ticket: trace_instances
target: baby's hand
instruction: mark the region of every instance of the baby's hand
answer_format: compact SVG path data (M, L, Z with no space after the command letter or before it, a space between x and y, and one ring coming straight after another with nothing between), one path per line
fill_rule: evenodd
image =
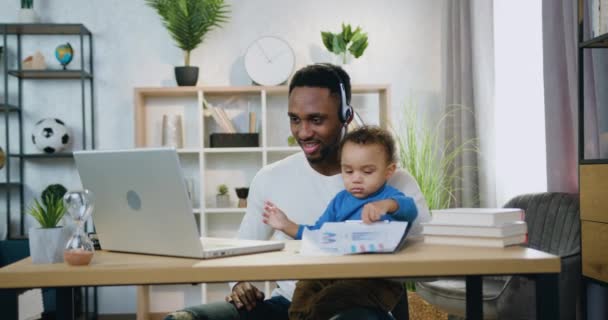
M285 213L274 205L271 201L266 201L264 207L263 218L263 222L268 225L278 230L283 230L289 225L290 221Z
M367 224L370 224L381 219L387 212L386 206L383 199L382 201L371 202L365 205L362 210L362 221Z

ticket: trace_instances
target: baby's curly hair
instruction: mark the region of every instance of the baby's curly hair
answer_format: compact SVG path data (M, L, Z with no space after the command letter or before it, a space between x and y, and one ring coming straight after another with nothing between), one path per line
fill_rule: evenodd
M396 163L397 161L395 141L390 132L377 126L364 126L347 133L341 141L339 148L340 154L341 154L344 145L348 142L361 145L371 145L376 144L384 147L385 152L388 163Z

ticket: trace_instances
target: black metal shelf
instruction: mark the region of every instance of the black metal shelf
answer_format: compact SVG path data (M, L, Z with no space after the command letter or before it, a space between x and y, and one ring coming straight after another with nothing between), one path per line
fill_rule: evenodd
M16 188L21 186L21 183L15 182L5 183L7 182L0 182L0 188Z
M42 153L20 153L16 154L10 154L9 157L21 158L24 159L38 159L57 158L73 158L73 153L54 153L50 154Z
M579 44L579 48L608 48L608 33L606 33L588 40L580 42Z
M18 112L22 111L16 106L9 104L8 105L4 104L0 104L0 112Z
M9 75L24 79L83 79L91 79L92 75L86 71L80 70L9 70L8 73Z
M580 159L579 162L579 164L585 165L602 164L608 164L608 159Z
M91 33L83 24L54 24L36 23L32 24L4 24L0 25L0 32L12 35L81 35L79 34L87 35L91 35Z

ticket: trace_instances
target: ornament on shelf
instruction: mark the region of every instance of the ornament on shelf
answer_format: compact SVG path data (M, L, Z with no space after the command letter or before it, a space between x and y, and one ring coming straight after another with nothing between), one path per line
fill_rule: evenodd
M41 51L36 51L34 55L26 57L23 61L22 64L22 69L27 70L43 70L47 68L47 64L46 64L44 56L39 52Z
M46 153L50 154L59 152L65 149L71 142L71 135L68 128L65 125L63 121L55 118L46 118L37 122L34 127L32 134L32 142L38 149Z
M72 61L74 52L69 42L68 43L60 45L55 49L55 56L59 62L63 67L63 70L66 70L66 66Z

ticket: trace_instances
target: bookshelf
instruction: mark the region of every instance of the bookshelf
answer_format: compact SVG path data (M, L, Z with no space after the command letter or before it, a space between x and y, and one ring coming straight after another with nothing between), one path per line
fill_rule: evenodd
M258 170L267 165L300 151L299 146L288 146L287 137L291 135L287 115L288 86L200 86L198 87L140 87L134 89L134 126L135 148L161 147L162 116L169 114L177 114L181 116L183 129L183 147L177 150L185 177L192 180L193 190L192 202L201 235L215 237L231 237L235 236L246 209L237 207L236 187L248 187ZM259 146L251 147L211 148L209 142L209 134L222 131L211 116L207 115L203 107L203 100L214 106L223 108L239 132L249 132L249 112L255 112L257 121L255 130L259 135ZM386 128L389 124L390 106L390 85L353 85L351 104L367 124L379 125ZM229 287L224 284L202 284L202 303L222 300ZM231 207L218 207L214 204L217 186L222 183L227 184L230 191ZM268 297L273 286L266 282L259 287L264 288Z

